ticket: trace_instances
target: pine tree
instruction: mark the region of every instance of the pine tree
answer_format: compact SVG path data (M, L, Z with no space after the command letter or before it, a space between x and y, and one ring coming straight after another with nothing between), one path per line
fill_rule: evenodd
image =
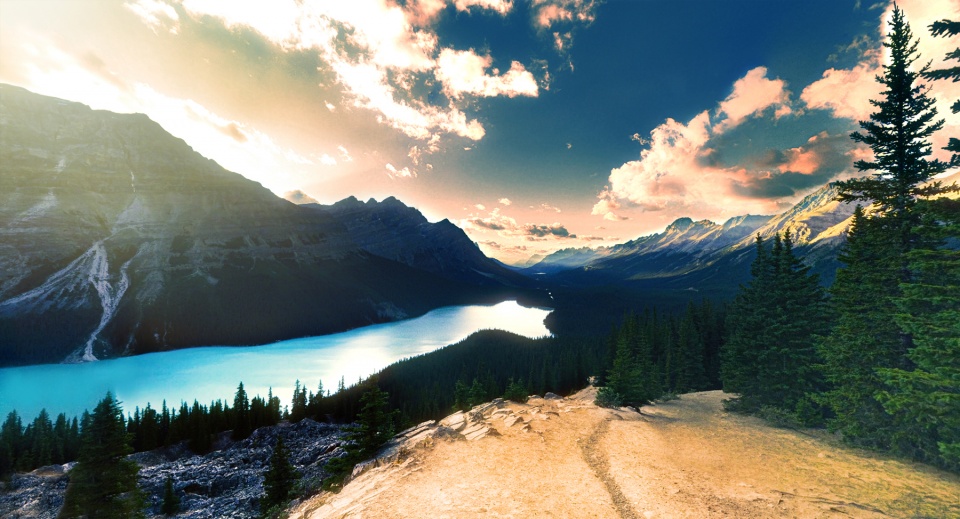
M892 317L897 313L893 300L901 294L898 285L900 273L895 236L884 229L885 219L867 219L861 207L856 207L846 241L838 257L843 264L830 291L833 306L836 310L836 322L829 335L820 341L819 350L823 360L822 370L831 388L818 397L819 401L830 408L834 416L829 423L831 429L839 431L849 441L867 447L889 449L889 439L898 427L874 397L885 387L876 370L880 368L907 368L906 350L900 328Z
M919 220L914 208L918 198L933 196L956 190L955 186L944 186L938 181L930 182L934 176L946 170L949 165L941 161L927 159L933 150L929 138L943 127L944 120L935 120L937 113L933 99L927 96L928 87L918 82L923 75L929 73L929 65L916 70L913 65L919 58L918 45L902 12L895 6L891 20L889 38L883 44L889 51L889 63L884 66L884 74L876 79L887 89L881 93L883 99L870 101L878 110L871 114L871 120L859 122L864 133L856 132L850 136L854 141L866 144L873 150L874 160L858 160L855 165L859 171L873 171L872 176L837 182L840 201L867 201L873 204L880 216L891 219L891 230L896 233L902 253L915 248L917 239L912 230Z
M819 373L813 367L818 361L814 339L826 332L827 317L824 292L817 279L794 253L791 236L788 230L783 236L775 235L770 252L766 250L761 237L757 236L757 256L751 269L754 276L749 285L741 288L730 314L731 336L725 352L723 369L725 390L741 393L734 405L746 411L754 411L766 406L777 408L806 420L814 419L808 395L820 389Z
M163 498L161 506L161 513L167 516L176 515L180 510L180 499L174 488L172 477L168 476L165 481Z
M22 422L16 411L11 411L7 416L2 426L0 426L0 479L4 478L15 470L17 462L16 456L22 449L21 445L23 440L23 429Z
M137 484L138 465L124 457L131 452L130 439L126 433L122 410L112 394L107 393L106 397L100 402L84 424L82 435L82 444L77 465L69 472L69 481L63 506L58 517L67 518L84 516L91 519L143 517L144 500Z
M357 417L357 426L348 433L348 440L357 446L357 454L363 459L373 454L388 440L393 436L396 411L389 411L388 394L374 384L371 388L363 394L360 400L360 412Z
M289 460L289 455L282 438L278 436L276 445L271 456L269 469L264 476L264 495L261 501L261 511L263 516L268 517L277 516L285 508L298 477L297 472Z
M231 437L235 440L241 440L247 438L252 431L249 399L242 382L240 382L234 397L233 412L233 431Z
M838 183L841 201L865 200L873 204L875 212L870 218L858 207L840 259L846 266L839 270L831 294L838 321L831 333L820 345L824 375L832 387L817 399L832 409L834 416L830 426L841 432L848 441L873 448L894 449L912 425L888 413L876 398L891 389L878 372L885 370L911 371L913 362L907 354L914 346L912 333L898 323L896 301L902 298L901 283L911 283L910 252L935 246L919 229L925 212L917 206L924 199L957 190L957 185L945 186L932 178L946 169L947 164L927 158L931 153L930 137L943 126L925 86L917 80L932 73L927 65L919 69L913 66L918 59L917 44L901 11L895 6L885 47L889 50L889 61L878 81L886 88L880 100L871 100L877 111L859 125L866 133L854 133L850 137L871 147L875 159L857 161L859 171L874 171L872 176Z
M933 23L929 27L933 36L946 36L951 37L960 34L960 22L953 21L944 19ZM960 66L953 66L944 68L929 70L922 74L926 79L935 80L950 80L954 82L960 81ZM952 167L960 166L960 140L956 137L950 137L948 145L943 148L953 153L950 163ZM960 61L960 46L947 54L946 59ZM960 112L960 98L951 105L951 112L955 114Z
M900 285L903 294L893 300L897 308L896 323L913 337L915 347L906 354L913 368L896 367L880 369L877 374L887 384L876 396L900 426L892 436L891 442L895 451L954 470L960 469L960 251L946 248L911 251L909 255L912 279ZM930 208L920 231L938 238L960 238L960 200L942 199L922 204Z

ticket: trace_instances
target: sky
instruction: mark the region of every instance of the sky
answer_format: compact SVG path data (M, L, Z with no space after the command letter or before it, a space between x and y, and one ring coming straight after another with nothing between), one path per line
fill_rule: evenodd
M848 137L870 113L882 87L874 80L884 59L881 43L893 3L868 0L349 0L0 0L0 81L115 112L144 113L205 156L283 196L328 204L352 195L362 200L392 196L421 210L432 222L447 218L464 229L486 254L510 263L563 248L610 245L662 230L680 216L721 222L741 214L777 214L827 182L857 175L852 162L871 153ZM926 27L936 19L960 19L960 0L905 0L898 2L920 43L921 61L940 66L957 39L933 38ZM947 125L933 140L938 156L950 135L960 135L960 118L947 108L960 94L960 83L938 81L930 90Z

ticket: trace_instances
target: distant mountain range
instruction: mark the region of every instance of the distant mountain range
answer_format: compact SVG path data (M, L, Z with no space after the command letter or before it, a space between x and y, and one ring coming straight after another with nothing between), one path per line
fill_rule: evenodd
M260 344L288 338L326 333L417 315L443 305L481 302L524 293L525 278L483 255L461 230L446 221L430 225L420 213L394 199L364 203L350 198L332 206L296 206L255 183L208 160L143 115L126 115L94 110L80 104L34 94L12 85L0 86L0 365L86 360L203 345Z
M745 268L752 259L756 235L771 240L775 233L790 231L798 250L817 271L832 279L838 245L842 243L853 212L854 205L836 202L837 190L831 185L827 185L806 197L788 211L776 216L747 215L734 217L721 224L706 220L694 221L689 218L678 218L663 231L609 247L560 250L521 270L528 275L545 276L558 282L594 285L625 281L650 280L669 280L681 284L689 283L695 290L697 281L722 269L731 273L746 273Z

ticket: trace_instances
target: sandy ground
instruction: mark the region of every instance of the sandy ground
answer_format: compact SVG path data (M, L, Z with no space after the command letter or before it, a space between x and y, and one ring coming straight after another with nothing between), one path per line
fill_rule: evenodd
M563 400L532 399L527 405L509 403L508 411L521 419L508 427L502 411L486 420L499 432L473 441L429 440L391 464L372 469L350 482L339 494L322 494L296 507L292 519L357 518L673 518L855 517L960 518L960 477L917 464L907 463L840 446L828 435L767 427L761 420L722 412L723 392L716 391L684 395L681 399L643 408L641 412L601 409L593 405L593 388Z

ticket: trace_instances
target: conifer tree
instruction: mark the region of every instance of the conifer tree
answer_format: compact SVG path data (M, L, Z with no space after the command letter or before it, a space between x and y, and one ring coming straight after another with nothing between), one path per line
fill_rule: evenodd
M271 456L269 469L264 476L264 495L261 501L261 507L262 515L266 517L279 516L286 505L298 477L297 472L289 460L289 454L284 444L282 437L278 436L276 445Z
M144 500L137 484L138 466L124 457L132 452L120 406L111 393L107 393L106 397L98 404L89 420L85 421L82 433L82 444L77 465L71 470L64 503L58 518L86 517L90 519L143 517Z
M775 235L771 251L766 251L761 237L757 236L757 256L751 268L754 277L748 285L741 288L730 314L731 335L724 354L724 390L741 394L735 405L746 411L754 411L766 406L778 408L805 420L813 419L808 395L820 389L819 374L814 367L818 360L814 338L826 332L825 296L817 278L794 254L791 235L788 230L783 236Z
M960 81L960 66L954 65L953 66L929 70L922 74L924 78L932 80L950 80L954 82ZM931 34L936 37L941 36L953 37L960 34L960 22L943 19L930 25ZM960 165L960 140L956 137L950 137L948 145L943 148L952 152L951 166L956 166ZM960 61L960 47L958 47L948 53L945 59L950 60ZM951 105L952 114L960 113L960 98Z
M249 399L242 382L240 382L234 397L233 412L234 419L232 437L235 440L241 440L247 438L251 432L250 406Z
M161 513L167 516L176 515L180 510L180 499L174 488L172 477L168 476L165 481L163 498L161 506Z
M855 132L850 137L871 147L874 155L872 160L858 160L855 165L859 171L874 171L871 176L837 182L840 201L866 201L873 204L880 216L891 219L891 230L897 233L901 252L905 253L918 245L912 229L919 220L914 208L918 198L933 196L956 190L955 186L944 186L938 181L930 182L934 176L946 170L949 165L941 161L928 159L932 151L930 137L944 126L944 120L935 120L937 113L933 99L927 96L928 87L917 80L929 72L929 64L916 71L914 65L919 58L917 44L902 11L895 6L891 20L888 38L883 44L889 51L889 62L883 66L884 73L876 79L886 88L882 93L882 99L869 101L878 110L871 114L870 120L859 122L863 133Z
M877 393L877 398L901 426L892 435L891 442L895 451L954 470L960 469L960 251L948 248L917 249L909 254L912 277L909 282L901 284L902 295L892 300L897 307L896 323L912 336L915 346L906 354L913 368L893 367L881 369L877 372L886 385ZM941 199L921 204L929 207L920 232L932 234L934 238L960 238L960 200Z
M946 162L928 159L931 153L930 137L943 126L943 120L935 120L937 112L920 78L931 74L929 66L915 67L919 56L915 40L902 12L895 6L885 47L889 50L889 59L878 81L885 87L880 100L870 100L877 109L869 121L859 122L864 133L854 133L850 137L871 147L875 159L859 161L855 164L860 171L873 171L872 176L838 183L841 200L871 202L875 211L869 218L858 208L840 259L846 265L839 270L831 292L838 323L820 346L824 375L832 387L818 399L830 407L835 416L831 423L849 441L866 446L883 449L894 449L911 425L888 413L876 398L890 389L877 370L911 370L913 362L907 354L913 347L913 334L898 323L896 301L902 297L901 283L911 283L910 252L936 246L919 229L924 213L919 203L924 199L957 190L957 185L945 186L932 178L947 168Z
M16 467L16 456L21 450L23 431L22 421L16 411L11 411L7 416L0 429L0 479L4 478L9 474L13 472Z
M895 235L884 230L885 219L868 219L858 205L845 241L838 258L845 267L838 270L836 279L830 290L832 304L836 311L835 324L830 333L819 342L819 350L823 360L822 370L830 388L817 398L832 410L833 416L829 423L831 429L839 431L848 441L867 447L889 449L889 439L898 427L874 396L885 387L876 370L880 368L908 368L906 351L900 328L893 318L897 311L893 301L900 293L898 285L900 272Z

